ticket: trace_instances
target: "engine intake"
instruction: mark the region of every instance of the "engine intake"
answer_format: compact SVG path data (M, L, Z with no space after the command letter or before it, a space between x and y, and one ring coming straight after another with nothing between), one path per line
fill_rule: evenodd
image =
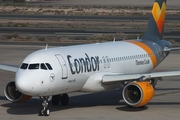
M153 98L154 94L154 89L152 85L151 86L150 82L146 81L142 81L138 82L133 82L129 84L124 87L122 95L123 95L123 98L127 104L133 107L141 107L145 105Z
M4 94L7 99L12 102L24 102L30 99L31 97L32 96L25 95L18 91L15 85L15 81L12 81L8 83L7 84L4 89Z

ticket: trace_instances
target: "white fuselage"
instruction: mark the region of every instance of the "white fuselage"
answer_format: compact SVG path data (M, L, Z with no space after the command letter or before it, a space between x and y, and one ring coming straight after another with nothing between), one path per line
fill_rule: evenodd
M50 48L37 51L27 56L23 62L29 65L34 64L49 63L53 69L51 70L48 69L46 70L40 68L36 69L21 69L21 68L17 71L16 78L16 85L19 91L25 94L33 96L42 96L53 95L71 92L76 91L94 91L94 92L106 90L113 89L120 87L120 84L112 85L104 87L100 82L104 74L123 74L142 73L146 73L150 71L154 68L152 60L148 53L142 48L136 45L125 41L120 42L112 42L86 45L82 45L66 47Z

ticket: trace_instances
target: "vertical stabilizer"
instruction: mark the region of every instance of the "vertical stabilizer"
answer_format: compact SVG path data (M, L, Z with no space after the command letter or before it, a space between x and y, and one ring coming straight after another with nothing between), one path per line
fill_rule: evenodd
M166 0L155 0L152 10L149 22L145 33L142 37L142 39L153 40L161 40L163 39L164 29L165 14L166 12Z

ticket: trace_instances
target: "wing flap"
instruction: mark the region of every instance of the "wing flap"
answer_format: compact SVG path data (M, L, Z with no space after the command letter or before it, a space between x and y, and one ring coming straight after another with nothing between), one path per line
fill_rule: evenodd
M121 82L131 80L137 79L143 76L147 78L154 78L161 77L176 76L180 76L180 71L169 71L165 72L156 72L144 74L126 74L110 75L104 75L103 78L102 83L108 83L117 82Z
M0 69L3 70L14 72L15 72L19 69L17 68L19 67L7 65L1 64L0 65Z

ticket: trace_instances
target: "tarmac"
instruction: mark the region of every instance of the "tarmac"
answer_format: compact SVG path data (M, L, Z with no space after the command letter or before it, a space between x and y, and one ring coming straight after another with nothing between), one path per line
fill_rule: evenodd
M155 94L154 98L143 108L131 108L127 107L121 96L121 89L112 91L97 93L70 93L70 102L68 106L53 106L50 102L50 109L51 113L49 117L43 117L38 116L38 112L41 107L41 101L37 98L33 98L28 101L24 103L12 103L7 100L4 96L3 91L4 87L9 80L14 80L15 73L0 70L0 119L3 120L24 120L24 119L28 120L32 120L34 119L39 120L43 119L44 120L48 119L49 120L111 120L115 120L119 119L124 120L145 120L143 119L150 120L178 120L180 117L179 111L180 109L180 77L167 77L162 80L164 81L159 81L157 85L156 84ZM19 66L25 57L30 53L36 50L45 48L45 44L39 45L41 44L35 45L31 44L31 45L26 44L21 45L13 44L0 44L0 63L14 65ZM180 70L180 51L176 51L171 53L154 71L159 71Z

